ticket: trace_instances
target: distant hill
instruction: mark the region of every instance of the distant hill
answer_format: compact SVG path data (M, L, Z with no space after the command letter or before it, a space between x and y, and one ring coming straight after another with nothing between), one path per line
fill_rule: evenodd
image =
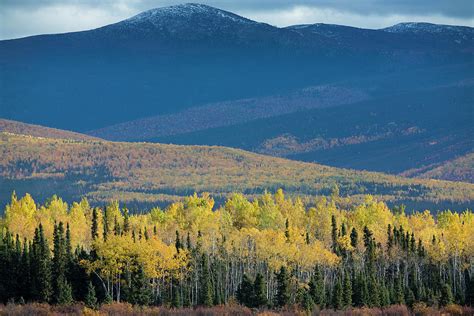
M69 200L85 195L96 205L112 199L118 199L130 205L157 203L176 199L194 192L209 192L219 200L234 190L251 196L266 190L273 191L281 187L291 195L312 196L320 194L330 194L334 187L338 185L341 195L360 200L364 194L373 194L392 205L402 203L417 209L428 207L432 209L450 208L460 210L472 205L474 198L474 185L446 181L410 179L378 173L348 170L260 155L230 148L202 146L186 146L143 143L125 143L96 140L78 140L52 139L0 133L0 194L3 204L7 202L12 191L16 190L18 194L29 192L43 200L56 193Z
M433 164L422 168L409 170L403 173L404 176L424 178L448 180L453 181L462 181L467 182L474 183L474 153L470 153L463 156L437 164Z
M60 139L83 140L97 140L98 138L91 136L74 132L51 128L46 127L38 125L28 124L21 122L3 119L0 118L0 132L6 132L15 134L35 136L36 137L55 138Z
M331 107L339 105L353 103L367 99L368 95L359 89L353 89L342 86L328 85L309 87L286 94L236 100L232 101L213 103L187 109L176 113L149 117L126 122L87 132L90 135L96 135L107 140L134 141L152 141L164 136L178 135L220 127L231 126L264 118L274 117L286 114L312 109ZM251 136L246 133L242 137Z
M358 90L359 102L341 104L337 106L317 107L317 102L310 103L315 108L304 108L305 103L303 98L294 99L294 108L300 109L295 112L271 116L273 108L285 108L281 102L282 98L273 98L274 102L252 102L268 109L261 112L269 116L227 125L225 116L235 121L240 118L236 111L244 107L221 106L221 109L228 109L223 116L217 111L203 109L192 117L190 109L174 119L165 120L165 116L135 122L117 126L115 135L119 136L121 131L134 128L139 131L146 130L151 135L150 130L174 132L176 135L164 135L140 140L179 144L208 144L234 147L265 154L339 167L386 172L397 174L411 169L443 162L472 151L474 147L474 128L472 116L472 105L474 101L474 86L450 85L405 92L392 91L395 95L370 96ZM102 137L114 139L114 129L110 128L92 134ZM218 126L199 124L207 121L198 118L206 116ZM154 124L161 126L153 130ZM338 93L338 89L333 88L334 93Z

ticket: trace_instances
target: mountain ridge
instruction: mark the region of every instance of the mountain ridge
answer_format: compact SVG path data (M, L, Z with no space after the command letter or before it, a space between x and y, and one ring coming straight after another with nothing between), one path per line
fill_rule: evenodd
M233 146L257 152L273 153L294 159L326 163L339 166L396 173L448 160L472 150L469 141L460 137L473 134L472 122L466 122L473 98L472 90L474 42L471 27L435 26L444 32L433 32L433 27L425 24L406 24L391 28L392 32L323 24L285 28L250 21L226 11L195 4L152 10L131 19L88 31L0 41L0 118L80 132L116 129L104 137L117 140L139 140ZM309 96L295 97L291 94L308 87L335 87L341 91L355 91L364 96L365 101L355 98L342 102L338 93L326 94L322 91ZM406 32L402 30L414 28L421 32ZM341 117L347 123L339 128ZM250 136L251 129L259 133ZM424 155L419 148L427 149Z

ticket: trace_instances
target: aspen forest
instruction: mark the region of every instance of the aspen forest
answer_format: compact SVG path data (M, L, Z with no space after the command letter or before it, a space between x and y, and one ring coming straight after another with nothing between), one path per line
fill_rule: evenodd
M468 315L474 302L474 214L469 209L461 213L444 211L433 214L429 211L409 213L403 205L389 209L386 204L369 195L360 204L352 204L335 189L329 197L317 197L310 203L304 203L297 197L287 197L281 189L272 194L267 192L251 200L236 192L218 207L209 194L193 195L162 208L155 207L145 211L131 210L115 201L100 207L92 207L86 199L69 204L54 195L41 206L28 194L18 198L14 192L1 220L0 257L0 300L7 315L9 306L19 306L34 302L62 306L77 304L90 311L117 304L173 309L211 308L215 306L240 306L240 312L260 310L291 310L303 313L332 310L361 310L400 308L406 311L429 314L442 308Z

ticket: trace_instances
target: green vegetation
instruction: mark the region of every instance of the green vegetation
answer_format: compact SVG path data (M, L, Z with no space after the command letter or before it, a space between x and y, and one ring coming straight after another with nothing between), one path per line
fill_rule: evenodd
M372 194L392 205L403 203L420 209L430 206L436 210L452 206L461 211L474 202L474 185L444 181L411 179L378 173L347 170L259 155L231 148L202 146L185 146L142 143L127 143L100 141L39 138L35 137L1 133L0 138L0 167L1 195L8 196L12 190L31 193L43 200L54 194L60 194L70 201L84 195L95 204L115 200L119 200L128 204L155 204L159 202L172 202L195 192L209 192L221 203L233 192L241 192L250 197L263 193L265 189L274 190L282 186L288 194L305 196L328 195L337 184L341 196L348 197L346 203L363 201L365 194Z
M247 307L281 309L295 306L307 311L328 308L343 310L358 307L385 308L393 304L406 304L412 309L450 307L453 303L471 306L474 302L474 239L474 215L470 210L460 214L447 211L439 213L435 219L428 211L406 215L401 207L392 211L382 202L378 202L369 196L363 203L354 205L347 209L340 204L341 198L335 194L328 198L319 198L314 207L308 207L299 199L290 199L279 189L275 195L264 194L252 201L237 193L216 209L213 199L206 195L193 195L162 210L158 208L138 214L130 214L115 201L102 208L92 208L85 198L70 205L54 195L45 205L37 205L29 194L19 199L14 193L1 221L0 256L0 302L44 302L57 305L68 305L80 300L91 309L103 304L125 302L140 306L154 305L178 308L230 304L236 300Z

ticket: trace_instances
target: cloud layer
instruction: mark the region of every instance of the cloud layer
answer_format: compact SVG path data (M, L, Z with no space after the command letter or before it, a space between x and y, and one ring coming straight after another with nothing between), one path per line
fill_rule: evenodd
M278 26L313 23L317 22L349 25L370 28L381 28L401 22L412 21L422 21L436 23L474 26L474 2L467 0L396 0L392 1L380 0L321 0L317 1L279 0L240 0L236 1L224 0L211 0L203 3L234 12L258 21L269 23ZM38 34L76 31L94 28L119 21L145 10L153 8L182 3L177 1L165 0L119 0L113 1L77 0L3 0L0 4L0 39L14 38Z

